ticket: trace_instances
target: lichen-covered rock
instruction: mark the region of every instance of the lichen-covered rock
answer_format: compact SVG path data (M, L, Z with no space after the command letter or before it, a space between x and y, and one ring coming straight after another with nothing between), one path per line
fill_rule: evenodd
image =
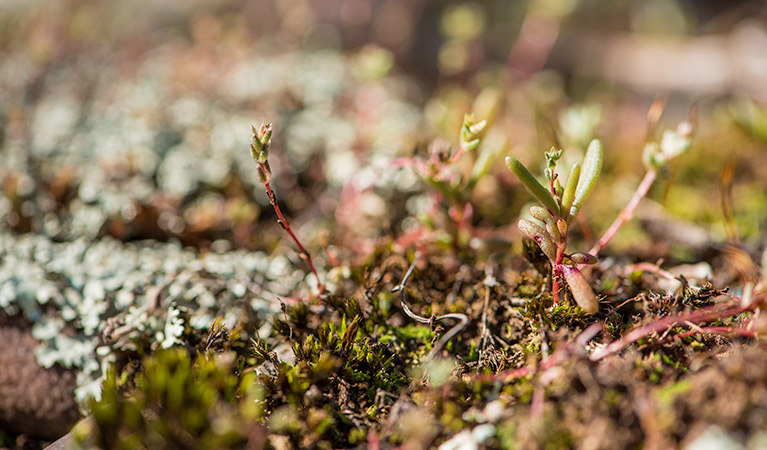
M279 310L278 296L285 296L308 285L305 273L285 257L269 258L264 252L230 251L201 253L172 243L149 243L123 244L108 238L92 242L81 240L58 244L43 236L25 235L18 236L0 231L0 314L22 317L32 324L28 332L40 343L29 351L43 368L58 366L75 370L77 387L75 393L78 403L85 406L89 397L99 397L102 380L109 366L121 355L142 353L186 343L187 339L195 339L218 318L229 327L242 327L245 334L254 336L269 329L268 314Z
M46 369L37 362L35 354L39 342L32 336L30 327L24 320L17 318L9 318L0 314L0 383L0 429L16 433L24 433L31 437L51 440L62 436L80 417L74 394L76 386L76 371L56 365Z

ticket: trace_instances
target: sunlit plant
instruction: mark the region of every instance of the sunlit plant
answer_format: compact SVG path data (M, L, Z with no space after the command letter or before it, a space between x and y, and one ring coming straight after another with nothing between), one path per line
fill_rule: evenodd
M258 177L260 182L264 185L268 199L278 218L277 222L282 227L295 243L300 251L299 256L307 262L316 280L318 293L321 296L327 292L324 284L320 279L310 254L302 244L292 230L289 222L282 213L270 184L272 176L272 172L268 159L269 151L271 146L272 130L272 124L263 124L257 129L251 125L251 141L250 148L251 156L258 165Z
M512 157L506 157L506 164L541 205L529 208L532 217L542 222L543 226L529 220L522 219L517 223L521 232L536 243L551 262L553 299L555 304L559 302L559 279L563 277L578 305L586 312L593 313L598 310L598 301L587 280L578 268L578 265L596 263L597 258L591 254L579 252L568 253L567 248L569 227L591 193L600 173L603 160L603 149L600 140L592 140L587 149L583 162L573 164L564 185L561 184L556 168L557 162L562 156L563 150L553 149L546 153L547 167L545 171L548 187L540 183L519 160Z
M444 216L448 228L449 240L454 249L459 249L464 241L462 231L470 226L473 213L470 197L477 183L490 170L495 152L490 149L478 150L488 125L486 120L476 121L473 114L465 114L459 135L459 148L451 155L446 146L436 142L430 146L428 160L405 158L399 160L395 163L401 167L411 167L431 189L430 193L434 207L426 217L427 226L433 226L434 214L438 213ZM471 159L471 172L463 173L457 168L457 164L465 155L469 155Z

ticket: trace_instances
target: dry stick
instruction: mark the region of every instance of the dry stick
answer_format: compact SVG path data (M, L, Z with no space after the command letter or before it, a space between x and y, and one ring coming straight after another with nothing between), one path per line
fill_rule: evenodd
M631 219L642 198L644 198L657 177L657 171L654 169L649 169L642 180L631 200L622 211L602 237L591 249L590 253L595 256L607 245L624 223Z
M489 330L487 322L488 322L488 314L490 293L493 287L497 285L497 281L494 277L492 267L487 266L485 272L485 278L483 282L485 290L481 327L481 341L480 351L483 351L488 341L492 342L492 335Z
M457 319L459 322L450 329L438 342L426 358L431 358L436 355L439 350L451 339L459 332L468 325L469 320L467 315L459 313L450 313L438 316L433 315L429 318L422 317L412 312L409 307L406 299L405 286L408 279L414 270L417 263L420 258L420 253L417 252L413 262L406 273L400 285L394 287L391 292L400 292L401 303L403 310L407 316L421 323L428 324L431 328L435 321L441 321L445 319Z
M315 275L318 290L320 295L324 295L326 291L325 286L321 281L309 253L292 231L289 223L282 213L280 208L277 203L275 195L271 188L269 180L268 180L263 183L270 203L278 217L278 222L282 228L286 231L296 244L300 250L299 256L307 261L313 274ZM264 173L268 173L264 164L258 161L256 161Z

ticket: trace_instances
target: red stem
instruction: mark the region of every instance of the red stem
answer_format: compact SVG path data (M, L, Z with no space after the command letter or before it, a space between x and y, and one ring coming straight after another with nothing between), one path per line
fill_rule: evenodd
M590 253L595 256L605 247L614 236L623 224L632 218L636 209L641 201L646 195L657 177L657 173L655 169L649 169L642 180L632 198L602 237L591 249Z
M463 146L459 146L458 150L456 152L453 156L450 161L451 164L453 164L460 160L460 159L465 151L464 147Z
M752 331L739 327L736 328L723 326L714 326L710 327L701 327L671 336L659 342L664 343L675 338L683 338L692 336L698 333L718 333L722 334L727 333L732 333L751 338L755 338L757 334Z
M557 247L556 254L556 259L552 265L552 280L553 300L553 304L557 305L559 301L559 278L563 271L560 268L564 261L564 256L567 245L567 236L563 235L556 243Z
M316 276L317 287L320 295L325 294L325 286L321 281L312 260L311 256L292 231L289 223L282 213L280 208L276 201L276 198L270 186L270 182L267 180L264 184L269 201L278 217L278 222L289 235L298 247L300 251L300 256L307 261L312 272ZM263 164L259 162L261 169L264 173L268 173Z
M727 309L722 309L722 305L715 305L687 313L662 318L634 330L628 333L621 338L616 340L592 353L590 357L591 361L598 361L606 357L621 351L629 345L653 333L661 331L673 326L679 323L690 322L696 323L717 320L740 314L748 311L752 311L759 306L760 302L753 302L747 306L738 306Z

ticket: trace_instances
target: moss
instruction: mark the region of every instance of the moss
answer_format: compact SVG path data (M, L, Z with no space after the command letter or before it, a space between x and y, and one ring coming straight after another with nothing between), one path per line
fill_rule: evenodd
M121 386L114 371L110 372L105 381L101 400L92 402L91 407L96 424L96 440L102 448L135 448L138 444L150 448L175 448L179 447L204 449L241 448L263 440L263 429L258 424L264 410L257 405L263 404L263 392L256 383L254 373L238 373L236 355L232 353L191 355L184 349L159 350L143 361L141 371L137 374L134 387L125 391L126 386Z

